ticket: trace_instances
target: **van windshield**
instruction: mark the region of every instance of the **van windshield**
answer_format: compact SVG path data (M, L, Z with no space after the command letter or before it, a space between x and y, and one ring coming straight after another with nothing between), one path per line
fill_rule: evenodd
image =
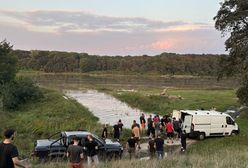
M235 123L231 117L226 117L226 123L229 125L235 125Z

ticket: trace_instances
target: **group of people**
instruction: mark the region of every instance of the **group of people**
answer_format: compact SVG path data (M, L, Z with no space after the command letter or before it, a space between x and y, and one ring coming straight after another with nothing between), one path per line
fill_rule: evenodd
M178 120L170 115L164 115L162 118L158 115L151 116L150 114L148 118L146 118L144 113L142 113L139 119L139 123L134 119L131 128L131 136L128 140L126 144L126 148L129 154L130 159L135 156L136 150L141 149L140 142L141 136L145 136L145 133L149 137L148 146L149 151L150 155L150 158L154 158L155 154L159 158L164 158L164 141L163 137L167 137L167 143L174 143L174 139L181 140L181 150L183 153L186 149L186 132L182 130L182 123L181 119ZM113 138L119 142L123 126L121 119L113 126L112 131ZM108 137L108 133L107 124L105 124L102 133L102 138L106 139Z
M159 159L164 158L164 146L165 142L161 135L167 136L167 143L173 143L173 138L181 139L181 151L185 152L186 148L186 132L182 130L182 121L175 118L171 118L171 116L164 116L161 118L157 114L153 118L151 114L146 120L144 113L140 117L140 125L134 119L131 127L132 133L131 137L127 140L126 147L129 154L130 159L134 157L137 150L141 149L140 145L140 141L141 137L146 133L149 138L148 145L148 149L150 154L150 158L154 158L155 156ZM83 168L82 162L84 157L83 155L84 151L86 151L88 166L95 165L99 164L97 153L98 148L98 144L94 141L92 135L88 135L84 147L80 146L80 140L77 136L73 138L73 143L68 147L67 156L69 159L69 166L72 168ZM7 129L4 133L5 140L0 144L0 168L13 168L17 166L25 168L29 168L30 166L21 160L18 159L18 151L16 146L12 144L16 134L15 130ZM112 128L113 134L113 138L119 142L123 127L123 123L120 119ZM106 139L108 137L108 133L107 124L105 124L102 133L102 138Z
M162 134L166 136L167 138L167 143L173 143L174 138L179 139L180 137L181 141L181 150L183 153L186 149L186 140L187 136L185 131L182 131L182 123L181 119L177 120L176 119L166 115L161 118L157 115L156 114L153 118L150 114L146 121L145 115L143 113L140 117L140 124L139 124L134 120L131 128L132 130L132 135L128 140L126 145L126 149L127 147L129 153L130 159L135 155L136 151L136 149L140 149L140 138L142 134L143 136L146 129L146 123L147 125L147 136L149 137L148 146L149 151L150 155L150 158L154 158L155 154L156 155L158 159L163 158L164 156L164 140L161 136Z
M84 146L83 148L80 144L81 139L77 137L73 137L72 144L69 145L67 152L67 156L69 160L69 164L70 168L83 168L83 164L82 164L84 157L83 153L86 151L88 166L91 167L92 165L96 165L99 163L97 154L98 146L97 142L94 141L92 135L88 135ZM0 144L0 168L15 168L15 166L21 167L24 168L29 168L30 164L24 160L19 160L19 155L17 147L13 144L13 140L14 140L16 135L16 131L12 129L8 129L4 131L4 135L5 139Z
M112 132L113 138L117 141L121 140L120 139L121 134L123 129L123 124L120 118L117 123L114 125L113 124ZM102 138L104 139L108 138L109 134L108 133L108 124L105 124L102 132Z

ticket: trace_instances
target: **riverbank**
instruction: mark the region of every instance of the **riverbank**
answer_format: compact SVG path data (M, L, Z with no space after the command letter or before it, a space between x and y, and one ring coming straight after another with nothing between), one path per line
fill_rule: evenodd
M74 73L65 74L63 73L46 73L38 71L27 71L18 73L19 76L27 76L33 79L37 83L42 86L49 87L55 89L77 89L82 88L95 89L106 88L122 90L122 89L129 90L144 89L142 90L151 89L160 89L160 93L164 88L189 89L199 89L218 90L235 89L239 87L238 80L232 78L228 78L222 79L219 82L216 77L198 76L164 76L150 75L152 76L144 75L125 75L107 74L109 75L101 74L94 74L86 73L88 74Z
M4 128L12 128L18 131L17 137L15 143L18 147L20 151L20 155L23 157L30 157L33 148L33 144L35 140L45 138L57 132L65 130L74 130L85 129L94 132L101 130L101 126L96 122L98 122L98 118L94 116L89 110L74 100L67 98L63 94L56 91L45 89L41 89L44 94L44 98L35 103L31 102L21 106L15 111L2 111L0 114L0 127L2 133ZM3 138L1 133L1 139Z
M140 76L145 77L143 76L151 77L155 77L172 78L217 78L217 76L209 76L185 75L163 75L156 73L148 73L142 74L138 73L126 72L127 73L116 71L95 71L84 73L86 72L64 72L56 73L40 71L30 70L20 70L19 72L18 70L18 75L24 76L41 75L45 75L43 74L50 75L65 75L84 76L99 76L103 77L112 76Z
M119 88L108 86L95 86L91 87L89 86L85 86L84 89L94 88L100 92L103 92L111 95L121 101L127 104L131 107L135 109L139 109L147 113L158 114L163 115L171 113L174 110L187 110L206 109L206 110L214 108L218 111L225 111L231 108L232 109L240 106L234 90L232 89L196 89L194 88L190 89L186 88L182 89L178 88L167 88L165 89L157 87L156 88L150 87L145 87L141 86L137 88L133 89L129 89Z

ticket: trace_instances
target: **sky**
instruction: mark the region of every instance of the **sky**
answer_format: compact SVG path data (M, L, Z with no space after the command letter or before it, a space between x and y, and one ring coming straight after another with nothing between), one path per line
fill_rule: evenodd
M78 52L101 55L155 55L164 52L170 52L184 54L221 54L225 53L225 38L222 37L221 33L215 30L213 17L217 14L221 0L0 0L0 40L5 39L13 45L14 49L35 50L52 50Z

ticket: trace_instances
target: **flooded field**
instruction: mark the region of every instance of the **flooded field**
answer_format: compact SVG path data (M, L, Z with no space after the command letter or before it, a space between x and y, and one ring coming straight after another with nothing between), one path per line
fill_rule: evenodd
M135 120L139 123L139 118L142 113L142 111L135 109L130 108L128 105L122 102L107 94L99 92L95 90L84 90L80 91L74 90L68 90L64 92L67 96L72 98L76 100L80 103L87 107L95 116L97 116L102 124L108 123L108 124L112 125L116 124L119 119L121 119L123 123L125 128L131 128L131 127L133 120Z
M48 87L59 90L63 92L68 96L76 100L84 106L88 108L94 115L98 117L100 122L103 124L107 123L113 125L120 119L122 120L126 128L130 128L133 120L137 120L139 123L139 118L142 112L140 110L131 108L128 105L105 93L99 92L95 90L94 86L100 86L103 88L127 89L150 88L157 88L161 89L167 87L186 89L235 89L238 85L238 80L228 79L222 80L218 82L215 78L194 78L190 77L182 78L155 77L139 76L96 76L74 75L61 75L43 74L41 75L37 75L31 76L34 81L43 86Z
M162 88L166 87L185 88L203 89L208 88L208 89L215 88L229 88L233 89L238 87L238 80L230 78L228 79L223 79L219 81L213 77L201 77L203 78L197 77L163 77L141 76L103 76L81 75L72 75L54 74L56 75L50 74L42 74L40 75L31 75L32 79L42 85L47 86L53 87L57 88L68 89L68 87L73 88L79 88L84 85L94 85L107 86L125 88L134 88L143 87L153 87Z

